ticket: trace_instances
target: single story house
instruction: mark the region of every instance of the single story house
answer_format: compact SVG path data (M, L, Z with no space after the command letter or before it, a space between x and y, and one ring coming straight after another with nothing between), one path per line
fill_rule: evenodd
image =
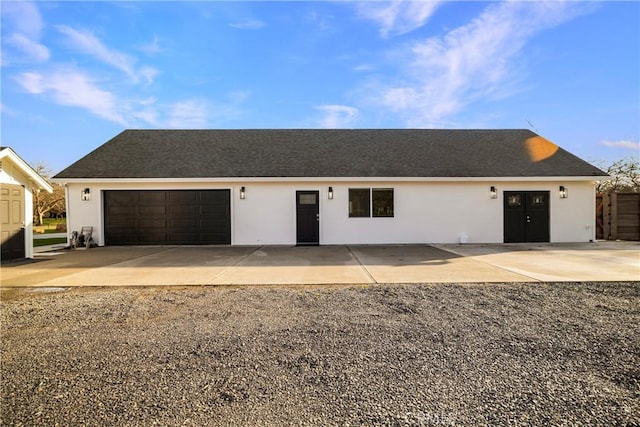
M2 261L23 258L33 258L33 193L44 190L50 193L54 190L51 185L9 147L0 147L0 233L1 237L0 248Z
M409 244L426 243L583 242L595 240L595 182L608 177L602 171L529 130L335 129L247 130L126 130L56 175L53 180L66 184L69 231L94 226L94 238L99 245L194 245L198 244L253 245Z

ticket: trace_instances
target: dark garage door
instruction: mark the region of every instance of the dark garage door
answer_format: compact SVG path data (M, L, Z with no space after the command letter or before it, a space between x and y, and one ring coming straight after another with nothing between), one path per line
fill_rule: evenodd
M105 245L201 244L231 244L230 209L230 190L176 190L156 191L145 190L141 191L104 191Z

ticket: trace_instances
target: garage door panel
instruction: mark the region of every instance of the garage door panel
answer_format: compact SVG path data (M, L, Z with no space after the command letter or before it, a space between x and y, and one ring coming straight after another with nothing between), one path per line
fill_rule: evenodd
M167 213L167 210L165 205L161 205L149 206L140 205L139 207L139 211L140 215L160 216L164 217Z
M137 240L136 244L156 244L160 245L162 244L166 244L166 235L160 231L155 233L141 233Z
M198 206L196 205L186 206L185 204L180 206L171 206L170 211L169 209L168 215L172 218L180 219L181 218L192 218L198 214Z
M164 205L166 201L167 196L165 191L140 191L138 196L141 203L147 204L151 204Z
M136 202L138 197L138 192L132 191L110 191L109 194L110 200L115 203L128 203L132 204Z
M168 237L169 243L174 244L198 244L199 235L191 233L185 233L187 234L179 233L171 233Z
M200 214L203 216L208 216L206 217L214 216L218 216L226 214L227 209L223 206L201 206L200 209Z
M121 217L126 215L129 216L133 216L137 215L137 208L133 205L128 201L117 202L120 203L126 203L126 205L112 205L108 207L107 213L115 217Z
M196 230L197 228L198 222L195 218L193 219L176 220L174 219L168 220L168 224L171 230Z
M172 192L169 196L173 205L181 205L179 204L190 205L196 203L198 199L198 195L199 191L194 191L185 190L177 192Z
M153 228L164 229L167 227L167 223L165 219L163 218L141 218L138 223L140 228Z
M227 222L223 220L209 219L211 220L200 220L200 228L203 229L226 229L227 227Z
M169 190L163 191L151 190L129 190L117 191L104 191L105 232L106 244L110 245L129 244L230 244L230 190Z

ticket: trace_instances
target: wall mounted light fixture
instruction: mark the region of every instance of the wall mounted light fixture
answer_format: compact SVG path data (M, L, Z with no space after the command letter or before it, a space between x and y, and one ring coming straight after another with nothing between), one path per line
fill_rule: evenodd
M88 201L91 199L90 188L84 188L81 193L81 200L84 201Z
M491 199L497 199L498 196L496 187L491 185L489 194Z
M240 189L240 196L239 194L240 199L245 199L246 197L246 190L244 186L243 185Z
M330 186L328 188L328 199L333 199L334 194L333 192L333 188L334 187Z
M568 191L567 187L563 186L559 186L559 197L562 198L568 198Z

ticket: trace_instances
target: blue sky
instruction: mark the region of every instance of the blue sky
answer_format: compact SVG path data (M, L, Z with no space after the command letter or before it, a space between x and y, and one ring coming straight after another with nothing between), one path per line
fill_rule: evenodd
M128 128L529 128L592 163L640 155L640 2L521 1L515 2L296 1L263 2L14 2L2 1L1 145L13 147L28 163L45 162L55 173Z

